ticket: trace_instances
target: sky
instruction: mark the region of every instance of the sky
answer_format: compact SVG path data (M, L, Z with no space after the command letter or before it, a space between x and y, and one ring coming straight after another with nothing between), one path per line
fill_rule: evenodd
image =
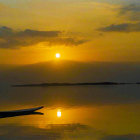
M106 62L140 62L140 43L139 39L140 33L140 0L71 0L4 0L0 0L0 64L30 64L47 61L55 60L55 53L61 53L61 59L66 60L78 61L87 62L95 61Z

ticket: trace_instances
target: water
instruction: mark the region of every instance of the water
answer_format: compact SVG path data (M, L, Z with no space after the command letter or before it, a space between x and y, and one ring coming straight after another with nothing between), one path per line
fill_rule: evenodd
M19 109L30 108L44 105L44 108L38 111L44 113L44 115L32 115L20 116L8 118L0 118L0 139L5 140L43 140L58 140L56 139L76 140L136 140L140 139L140 86L138 85L122 85L118 86L93 86L61 87L23 87L17 88L9 87L5 86L0 88L0 110L2 111Z

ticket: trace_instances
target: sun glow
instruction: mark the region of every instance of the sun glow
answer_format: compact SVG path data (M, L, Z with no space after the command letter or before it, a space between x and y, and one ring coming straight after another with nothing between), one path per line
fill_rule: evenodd
M60 58L61 57L60 53L56 53L56 58Z
M57 117L61 117L61 111L59 109L57 112Z

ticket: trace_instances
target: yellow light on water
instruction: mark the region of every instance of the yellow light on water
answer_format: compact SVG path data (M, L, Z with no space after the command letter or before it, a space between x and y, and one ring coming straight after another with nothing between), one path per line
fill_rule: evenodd
M56 58L60 58L61 57L60 53L56 53Z
M57 117L61 117L61 111L59 109L57 112Z

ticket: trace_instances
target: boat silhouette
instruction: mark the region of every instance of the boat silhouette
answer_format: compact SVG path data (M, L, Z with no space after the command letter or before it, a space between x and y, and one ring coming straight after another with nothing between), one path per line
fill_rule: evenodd
M39 107L27 109L16 110L10 111L4 111L0 112L0 118L14 117L18 116L29 115L42 115L44 114L40 112L36 112L36 111L41 109L44 107L42 106L40 107Z

